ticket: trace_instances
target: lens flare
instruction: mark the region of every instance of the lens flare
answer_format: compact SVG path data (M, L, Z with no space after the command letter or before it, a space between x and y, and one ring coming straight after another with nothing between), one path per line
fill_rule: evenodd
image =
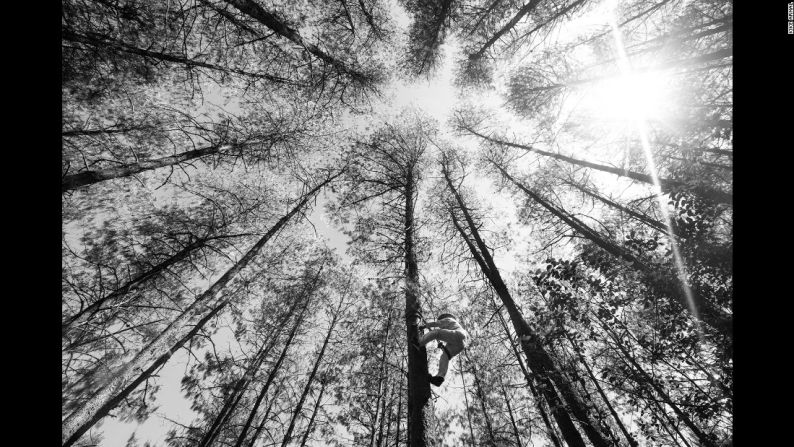
M673 233L670 213L666 201L664 200L656 166L649 142L647 127L648 114L653 113L647 101L648 97L643 97L643 93L647 91L637 75L633 72L626 53L621 32L617 23L616 2L614 2L611 16L609 21L616 48L618 65L621 73L622 85L625 90L617 97L627 97L634 93L638 99L626 99L627 112L631 114L634 125L639 136L649 173L653 181L653 189L667 229L667 234L673 254L679 280L686 296L688 307L694 318L696 330L701 335L701 329L699 315L688 280L686 266L680 254L676 240Z

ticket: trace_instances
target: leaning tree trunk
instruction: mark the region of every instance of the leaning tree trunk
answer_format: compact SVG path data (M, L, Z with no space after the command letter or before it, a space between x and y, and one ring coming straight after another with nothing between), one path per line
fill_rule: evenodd
M517 12L506 25L501 28L475 52L467 56L471 60L476 60L482 58L486 51L501 38L504 34L509 32L524 16L534 10L540 2L540 0L531 0Z
M318 280L324 264L318 270L311 284L307 287L302 288L301 294L296 298L304 300L302 310L295 322L280 354L278 359L271 369L265 382L256 399L247 419L244 423L234 447L239 447L244 443L247 434L255 418L259 408L269 389L278 374L293 340L297 333L300 326L304 320L306 312L309 306L309 300L315 292ZM259 433L258 429L251 440L250 445L253 446ZM263 426L267 415L264 416L261 427ZM305 298L301 297L304 293L307 294Z
M453 210L449 209L453 223L470 250L475 260L506 308L526 356L528 365L540 378L540 387L550 406L566 441L572 446L584 446L584 442L571 419L571 415L580 422L585 433L595 447L606 447L610 444L592 419L585 405L572 386L556 367L540 341L540 337L531 329L509 293L487 248L480 236L476 226L460 196L452 183L445 165L443 172L447 184L464 216L470 233L475 242L474 244L458 222ZM557 393L547 380L552 381L557 387L571 414L564 410L561 405L555 403Z
M327 384L325 380L321 380L320 384L321 386L310 418L305 432L301 440L300 447L305 447L309 437L313 431L314 426L314 422L318 413L319 409L321 405L321 401Z
M206 308L227 302L230 297L222 295L227 285L257 256L267 242L273 237L327 184L341 174L341 171L323 181L306 194L291 211L284 216L233 266L207 290L192 303L153 340L142 349L129 361L123 364L104 385L100 386L96 393L88 399L62 422L62 438L64 446L70 446L129 395L134 390L124 385L134 380L141 382L150 376L152 372L150 365L170 352L175 352L181 345L183 328L196 316L204 312Z
M658 277L658 271L645 263L630 252L605 239L597 232L578 219L559 209L515 179L501 166L495 162L491 161L507 180L511 182L531 198L583 236L603 249L608 253L618 258L625 260L629 265L643 273L649 278ZM732 317L707 300L706 298L692 290L691 298L698 312L693 316L716 330L724 337L729 340L733 338L732 323ZM666 292L684 309L689 309L689 297L683 287L677 287L676 290L670 290Z
M74 174L64 176L62 180L62 192L112 179L127 177L139 173L164 167L177 165L184 162L220 153L222 150L233 149L236 145L215 145L188 151L182 153L157 159L147 160L99 170L91 171L84 171Z
M433 415L427 359L427 350L423 347L419 347L419 323L421 316L421 311L418 299L418 289L419 277L414 242L415 229L414 212L415 181L409 169L409 175L406 179L404 194L405 206L404 225L405 271L405 311L408 353L408 422L407 426L408 434L408 444L413 447L424 447L428 444L427 440Z
M246 15L255 20L277 34L291 41L319 59L335 68L339 72L349 75L355 79L362 80L366 78L364 74L351 68L344 62L332 56L313 44L306 42L300 34L295 30L291 28L274 14L267 11L253 0L224 0Z
M277 343L281 333L294 314L300 302L299 300L295 300L272 333L268 342L264 344L256 357L254 358L242 377L236 381L232 391L226 399L221 409L218 413L198 444L197 447L209 447L217 437L223 427L235 411L250 382L254 377L264 361Z
M623 357L642 378L646 385L650 385L653 390L661 397L662 401L672 409L681 422L683 422L697 438L702 446L711 447L716 447L715 442L699 427L692 420L676 403L674 403L663 387L638 364L634 357L623 344L614 332L596 312L590 312L596 318L605 333L607 333L623 356Z
M254 73L229 67L225 67L189 58L179 54L173 54L141 48L91 32L83 34L71 29L63 27L61 35L64 40L86 44L95 47L103 48L116 53L132 54L147 59L182 65L187 69L202 68L229 74L234 74L249 78L265 80L276 83L296 85L293 81L265 73Z
M518 427L517 426L512 407L510 403L510 399L505 387L502 377L500 375L500 386L508 411L508 413L513 431L518 447L523 447Z
M535 402L536 406L547 429L550 438L555 447L561 447L561 444L554 430L550 420L543 406L540 396L535 387L533 378L530 373L526 368L516 347L511 334L502 314L492 296L492 300L497 311L496 313L503 329L505 330L506 338L524 376Z
M634 180L649 184L654 184L653 178L649 175L605 165L577 159L563 155L546 151L530 146L513 143L484 135L467 126L464 128L470 133L490 142L503 146L518 148L579 166L590 168L613 174L618 176L630 178ZM732 205L732 194L716 189L704 186L699 186L692 189L697 195L717 203ZM661 187L665 192L676 188L687 188L690 186L684 182L662 178L658 178Z
M493 447L497 446L493 428L492 423L487 410L485 397L479 377L477 373L477 366L471 360L467 352L463 352L469 365L471 373L474 379L475 395L480 404L480 408L483 414L483 417L488 435L488 440L487 444Z
M669 236L670 232L665 224L641 213L631 209L592 191L573 181L566 181L565 183L573 187L579 191L599 201L632 217L638 221L655 230Z
M328 344L330 340L341 312L344 301L344 296L340 298L340 303L330 323L329 329L314 364L302 393L294 409L290 422L284 435L281 447L286 447L292 439L292 433L295 427L297 420L301 413L305 401L311 389L312 384L323 359Z

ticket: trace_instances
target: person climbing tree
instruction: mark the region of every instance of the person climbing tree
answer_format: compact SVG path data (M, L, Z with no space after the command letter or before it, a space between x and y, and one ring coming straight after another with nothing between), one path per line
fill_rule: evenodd
M453 357L461 352L465 349L468 337L468 333L461 327L454 315L446 313L439 315L438 321L429 322L424 326L419 327L420 330L432 327L438 327L439 329L431 330L422 336L420 340L420 346L423 347L433 340L439 340L439 346L443 351L439 361L438 371L436 376L430 376L429 381L435 386L440 386L443 382L448 369L449 362Z

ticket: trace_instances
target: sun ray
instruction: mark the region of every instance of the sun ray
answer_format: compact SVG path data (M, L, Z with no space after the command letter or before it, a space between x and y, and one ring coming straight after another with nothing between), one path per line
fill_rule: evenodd
M686 296L688 307L694 318L697 333L702 337L702 333L698 311L688 279L686 265L680 253L676 239L673 233L671 215L663 195L656 165L650 146L647 127L648 104L644 103L643 89L637 89L637 76L633 71L624 46L622 34L617 22L617 0L610 1L612 13L609 17L609 22L617 54L617 61L623 83L627 90L627 94L634 98L624 103L630 108L626 112L632 117L632 121L640 140L647 165L647 169L652 179L654 192L667 229L667 235L673 254L679 280Z

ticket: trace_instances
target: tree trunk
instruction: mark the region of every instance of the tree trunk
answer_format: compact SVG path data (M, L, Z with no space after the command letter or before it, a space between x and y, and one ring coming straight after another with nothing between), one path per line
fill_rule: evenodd
M492 301L497 311L498 318L505 332L507 340L525 378L532 394L537 408L546 427L550 438L555 447L561 447L561 444L555 432L541 401L541 397L537 391L534 384L534 379L526 368L521 358L518 350L513 342L512 336L499 308L496 304L492 296Z
M510 399L503 382L500 376L500 385L507 407L513 431L518 447L523 447L522 444L519 432L514 416L512 408L510 404Z
M266 243L280 231L308 202L320 189L340 175L340 171L319 184L306 194L291 211L284 216L233 266L207 290L192 303L153 340L119 368L105 384L99 387L98 391L65 419L62 424L62 437L65 446L71 445L90 428L101 419L134 389L125 388L125 384L139 374L148 378L152 370L146 366L158 360L165 353L174 352L174 347L181 346L183 328L197 315L201 313L206 307L215 305L219 302L227 302L228 298L222 295L228 285L259 253Z
M471 438L470 443L471 447L472 446L476 445L476 439L474 434L472 421L471 418L471 412L468 400L468 393L466 387L464 374L462 368L458 368L460 374L463 387L463 392L465 405L465 409L468 421L469 429Z
M485 396L478 376L476 370L476 365L471 360L467 352L464 352L467 362L470 366L470 370L474 379L475 387L475 394L479 400L488 435L488 440L487 444L493 447L496 447L496 442L491 421L487 411Z
M477 263L506 308L526 356L528 365L539 377L541 390L550 406L566 441L571 446L584 447L584 443L569 414L557 402L558 398L549 380L554 382L572 415L581 422L586 435L595 447L607 447L609 443L591 418L583 402L562 374L558 371L551 358L541 344L540 339L529 326L510 295L486 246L480 237L477 228L459 194L452 183L445 165L443 171L448 186L463 214L470 232L476 243L477 249L458 222L451 208L450 212L453 223L470 250Z
M466 125L465 130L472 134L491 142L499 145L517 148L562 161L575 165L607 172L618 176L630 178L634 180L649 184L654 184L653 179L650 175L576 159L571 157L546 151L529 146L509 142L495 138L486 136L467 126ZM732 194L715 189L703 186L699 186L692 189L695 193L702 197L718 203L732 205ZM669 179L658 178L660 185L665 192L675 188L688 188L687 184L683 182Z
M428 444L427 438L433 416L426 349L419 346L419 324L421 313L418 297L418 285L419 279L416 255L414 249L414 233L415 229L414 214L414 195L415 181L409 169L409 175L406 179L405 190L404 238L405 254L405 298L406 308L405 312L407 336L408 356L408 444L412 447L424 447Z
M380 401L381 401L383 392L382 387L383 387L385 368L387 356L387 348L389 339L389 335L392 322L391 313L389 313L389 316L385 330L380 368L379 369L379 377L377 397L375 404L375 416L373 421L369 445L373 447L375 438L375 426L378 425Z
M126 164L121 166L92 171L85 171L63 177L62 182L62 192L112 179L127 177L139 173L164 167L176 165L187 161L197 159L216 154L223 150L235 148L235 145L217 145L188 151L176 155L155 159Z
M342 61L330 55L315 45L305 42L301 35L295 30L290 27L275 15L267 11L258 4L252 0L225 0L240 11L268 28L277 34L291 41L319 59L333 67L340 72L348 75L357 80L362 80L366 78L364 74L351 68Z
M321 266L314 278L312 284L300 294L306 293L306 297L301 311L286 341L278 359L269 373L266 381L256 399L247 419L243 426L234 447L240 447L243 443L259 408L268 391L270 386L275 379L285 358L293 340L300 326L304 320L306 312L309 306L310 299L316 290L316 285L323 267ZM257 438L257 434L255 434L250 443L252 447ZM299 295L298 299L302 298Z
M128 385L120 390L119 393L103 402L101 404L93 414L89 414L89 419L71 431L71 426L66 425L69 421L69 417L63 424L63 446L67 447L72 445L79 440L81 436L113 409L125 400L139 385L147 380L169 360L182 346L193 338L204 326L208 322L220 312L229 302L223 301L200 320L194 326L187 334L180 339L166 352L158 357L153 363ZM75 413L69 416L74 417Z
M292 439L292 433L298 418L302 410L305 401L311 389L312 384L325 354L326 349L334 330L344 302L344 296L343 296L330 323L329 329L323 343L313 367L308 378L302 393L294 409L293 414L282 441L281 447L286 447Z
M583 236L603 249L609 254L627 261L629 265L643 273L650 278L658 276L658 270L646 264L630 252L605 239L581 221L554 206L519 182L507 173L505 169L493 161L491 161L506 179L510 181L530 197ZM698 312L692 316L712 327L728 340L732 340L732 317L708 301L693 289L691 297ZM671 296L684 310L689 310L689 298L686 292L682 287L678 287L674 290L661 290L652 280L652 285L661 292Z
M182 65L189 69L196 67L218 71L230 74L235 74L250 78L267 80L276 83L296 85L296 83L285 78L262 73L254 73L222 66L212 64L188 58L182 55L154 51L140 48L95 33L89 32L85 34L81 34L67 28L62 28L61 36L64 40L86 44L96 47L101 47L119 53L133 54L145 58L174 63Z
M590 313L598 319L600 325L613 341L625 360L637 371L647 384L649 384L678 417L695 435L703 446L710 447L716 447L716 445L691 419L688 415L681 410L679 406L674 403L662 387L638 364L634 358L623 345L617 336L596 313Z
M573 187L583 193L597 200L632 217L651 228L669 236L670 234L665 224L611 200L584 187L573 181L565 181L565 183Z
M254 358L242 377L236 381L235 385L230 395L226 398L223 406L199 442L198 447L208 447L213 443L223 426L228 420L234 412L250 382L254 377L268 355L277 343L281 333L288 322L293 316L300 302L299 300L295 300L270 336L270 340L262 346L258 355Z
M469 60L473 60L480 59L489 48L500 39L503 35L511 30L525 15L534 10L540 1L541 0L530 0L526 5L519 9L515 16L504 26L500 29L487 41L483 44L481 48L474 53L468 55Z
M321 387L317 398L315 402L314 408L304 435L301 440L300 447L305 447L307 441L313 430L313 425L321 405L321 400L323 396L326 386L326 381L324 380L319 383L321 383Z

